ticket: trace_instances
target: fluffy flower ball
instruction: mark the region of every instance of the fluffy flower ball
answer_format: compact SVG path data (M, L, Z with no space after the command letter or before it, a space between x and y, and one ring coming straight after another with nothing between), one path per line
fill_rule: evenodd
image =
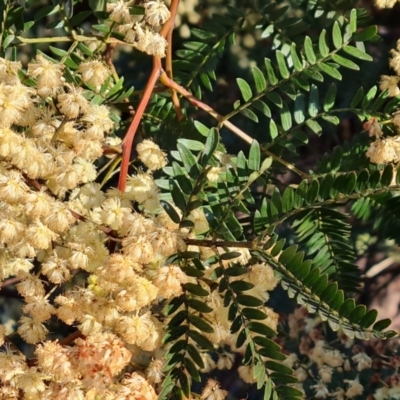
M137 146L138 158L144 163L149 170L157 170L163 168L167 162L166 158L166 154L161 150L157 144L150 140L145 140Z
M170 16L170 12L166 6L163 1L157 0L151 0L144 3L145 13L145 18L148 24L156 27L164 24L168 20Z

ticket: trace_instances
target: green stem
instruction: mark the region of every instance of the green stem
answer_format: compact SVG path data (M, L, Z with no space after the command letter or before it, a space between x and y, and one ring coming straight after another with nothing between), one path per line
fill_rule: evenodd
M106 33L101 42L97 47L93 53L96 54L99 52L104 43L108 43L107 42L109 39L115 26L116 26L116 22L113 21L108 32Z
M400 190L400 186L396 186L398 185L384 188L368 189L358 193L354 193L347 195L342 194L344 197L338 197L334 199L330 199L298 208L286 213L278 218L277 220L269 224L267 228L262 232L258 234L258 237L261 238L268 234L271 229L275 230L276 227L291 217L301 212L313 209L317 209L321 208L325 206L343 205L352 200L358 200L359 198L372 196L377 195L383 193L387 190L391 192L397 192ZM341 194L337 195L340 196Z
M69 120L67 117L64 117L63 121L62 122L53 135L50 142L52 144L56 141L63 128Z
M64 64L69 56L70 56L77 46L78 46L79 42L75 41L74 41L70 47L65 55L64 55L60 61L60 64Z
M81 35L77 34L73 31L70 36L58 36L54 37L34 38L27 38L20 36L16 36L12 44L15 45L25 44L46 43L72 42L77 41L77 42L98 41L102 41L105 43L109 44L113 43L118 44L123 44L129 46L134 47L134 44L122 41L112 37L104 41L104 36L98 35Z
M220 241L215 240L211 239L203 239L205 240L186 238L185 240L186 244L191 245L203 247L233 247L242 248L253 249L254 247L254 243L252 242Z
M120 164L122 159L122 155L118 154L108 163L107 164L106 166L110 166L110 167L100 185L100 187L101 189L114 174L119 164ZM99 172L98 176L99 176L101 172Z

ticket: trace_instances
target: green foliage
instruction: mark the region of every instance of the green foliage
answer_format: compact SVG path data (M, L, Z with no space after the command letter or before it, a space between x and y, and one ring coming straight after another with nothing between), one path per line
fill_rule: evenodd
M388 137L395 135L392 117L400 105L400 97L389 98L389 91L379 91L377 86L360 88L343 100L341 81L352 71L361 71L373 58L368 52L368 43L378 41L377 27L370 25L366 10L355 8L356 0L299 0L289 2L269 1L261 11L227 6L223 13L211 15L200 28L190 28L191 39L183 42L172 63L175 81L192 94L181 100L181 111L168 91L153 93L142 118L137 139L152 138L168 151L169 162L162 170L154 173L161 206L188 245L197 246L170 256L162 264L178 266L189 280L181 285L182 293L160 303L160 320L166 321L163 343L166 347L164 374L159 399L189 399L193 382L201 382L205 353L215 353L224 345L213 339L215 324L209 316L215 311L210 300L216 292L228 316L230 334L236 335L233 347L243 350L242 364L251 367L257 389L263 389L264 399L299 400L304 394L293 386L297 380L285 362L288 356L275 339L279 334L269 319L265 294L254 293L258 286L248 279L253 266L263 263L271 267L288 297L328 324L331 330L358 339L388 339L396 335L386 319L377 321L377 312L357 304L354 298L363 286L353 239L355 221L360 221L382 240L393 239L400 244L400 188L399 165L373 165L366 155L372 140L361 130L351 141L341 144L318 159L307 173L301 170L302 151L315 136L326 138L331 128L339 125L345 115L354 114L358 123L372 120L385 123L384 134ZM131 83L114 71L100 87L94 87L82 80L77 72L83 61L100 58L109 38L123 40L108 17L106 1L89 1L87 10L75 13L78 1L61 0L37 9L29 22L25 20L24 7L10 2L0 6L0 22L4 28L1 38L2 52L24 43L24 34L41 21L46 21L46 29L63 29L68 35L66 48L50 45L39 53L48 60L66 66L65 81L84 88L84 95L91 105L106 105L113 108L112 117L123 128L129 123L141 92L135 92ZM215 93L223 77L221 62L246 29L261 34L257 48L268 47L249 68L226 84L228 104L224 115L194 102L204 98L221 105ZM238 144L225 139L229 130L248 141L236 154L230 154L230 148ZM204 216L206 229L197 230L195 211ZM143 16L144 7L132 6L130 13ZM34 86L23 69L18 76ZM85 32L85 26L94 17L90 35ZM138 171L142 166L135 157L131 162ZM206 118L198 114L199 108L208 113ZM211 123L208 117L216 118L217 125ZM88 38L97 43L91 47Z
M378 93L376 86L366 91L362 87L347 106L336 107L337 85L333 82L326 85L325 81L342 80L342 69L359 70L361 63L373 59L365 50L364 41L376 40L377 27L364 25L368 22L364 10L350 9L349 2L333 2L336 13L327 14L322 2L309 2L306 10L317 18L329 17L318 35L308 36L306 19L286 18L290 8L271 3L263 10L265 17L259 24L263 38L273 38L274 57L264 59L264 64L251 66L251 81L238 76L236 84L241 96L233 105L233 110L223 118L230 120L239 114L253 123L263 122L267 127L260 146L254 139L246 155L241 150L231 162L232 169L226 167L210 148L224 150L215 144L219 130L205 128L203 124L195 123L201 135L208 136L203 150L202 139L194 140L179 139L172 166L164 169L168 178L159 179L158 183L166 198L181 210L181 219L168 204L165 208L174 221L184 226L191 226L188 216L193 209L201 207L207 218L210 231L205 235L229 243L248 243L253 258L271 265L281 278L281 284L289 296L328 323L331 329L359 339L383 339L393 337L397 333L383 330L388 326L386 320L376 322L377 313L361 305L357 306L352 296L359 291L361 281L354 248L351 242L352 229L350 213L367 221L373 218L373 228L384 237L399 239L399 230L397 186L391 186L392 177L397 171L391 165L382 170L370 164L366 156L367 144L365 137L337 148L321 160L316 171L295 185L282 188L275 184L273 177L277 170L276 158L264 157L271 151L283 159L286 154L293 158L298 157L298 147L308 143L310 131L321 136L327 123L337 125L343 112L352 112L362 121L375 117L381 120L389 119L398 106L398 99L388 100L387 92ZM285 357L270 339L275 333L261 322L267 316L258 308L263 305L258 298L245 294L253 286L231 278L245 272L239 266L227 268L220 264L208 286L210 291L217 290L212 281L219 279L218 290L223 294L231 323L231 332L237 334L237 348L247 343L243 363L253 365L257 388L264 387L265 399L274 398L297 399L302 394L286 384L295 382L290 369L280 363ZM216 80L215 67L210 60L210 50L216 56L224 43L217 34L219 28L215 23L209 34L201 33L204 42L187 42L177 55L185 60L177 62L178 68L190 70L192 75L180 80L200 99L201 85L195 82L196 76L208 90L213 90L211 80ZM186 355L190 350L182 339L176 342L179 349L169 358L169 382L164 385L164 394L177 390L171 382L176 381L184 393L184 384L178 372L184 364L194 380L200 379L194 367L187 367ZM189 288L185 286L187 311L175 314L184 328L177 329L175 319L166 338L180 337L191 323L206 334L211 326L189 317L191 296L208 296L197 287ZM295 244L287 244L279 233L284 226L292 228ZM205 335L191 332L192 337L200 347L212 349ZM206 180L211 168L220 168L217 181ZM214 259L213 264L230 257L226 253ZM269 188L265 194L256 193L259 187ZM203 271L190 275L202 280ZM231 18L231 25L224 30L226 38L235 18ZM261 360L260 355L269 357L270 361Z
M288 186L282 194L276 188L270 198L264 197L260 206L254 210L253 230L244 229L242 221L252 214L248 208L257 206L250 188L258 182L262 184L268 179L267 173L272 161L269 157L261 163L261 148L255 140L251 146L247 158L241 151L237 156L234 168L221 173L217 183L210 183L204 178L210 166L215 166L216 161L207 150L217 148L217 132L210 129L204 150L199 141L178 141L178 152L172 153L178 164L165 170L169 176L171 199L182 212L181 224L186 224L185 218L194 207L203 207L210 225L210 234L232 243L252 240L253 256L270 264L281 277L282 287L311 313L317 313L323 321L327 321L334 331L341 329L347 336L362 339L387 339L397 334L392 331L383 331L388 325L383 321L375 322L377 316L375 310L367 311L364 306L356 306L353 298L346 295L359 289L360 275L355 263L354 249L349 243L351 228L348 215L335 208L347 202L354 202L354 208L360 200L380 198L380 204L384 205L387 201L380 195L384 188L390 196L393 167L389 166L382 171L360 171L340 172L343 154L339 150L326 168L332 172L304 180L294 189ZM243 281L230 282L230 278L244 272L239 268L236 272L220 267L219 274L226 276L219 282L219 291L225 294L225 306L229 306L232 333L238 333L238 347L250 339L244 361L251 362L255 369L257 382L260 388L268 375L267 369L279 372L279 364L273 367L257 358L260 354L275 360L282 360L284 356L271 350L268 346L259 347L261 338L252 338L247 322L260 329L259 320L264 320L266 315L256 308L263 304L256 298L241 293L252 288ZM281 224L289 222L295 232L298 244L285 247L285 240L274 233ZM280 396L286 389L285 383L291 382L290 372L275 377L273 386L265 389ZM191 295L207 296L208 292L198 286L184 286ZM195 319L190 320L190 311L186 316L193 325L204 332L209 332L210 326ZM184 358L171 358L174 368L178 368L177 360L184 363ZM225 253L219 259L236 258L237 254L230 255ZM168 188L165 180L159 180L160 187ZM177 222L177 214L170 212L170 217ZM197 342L205 343L206 337L197 338ZM176 319L170 327L175 333ZM293 392L290 399L300 395ZM269 237L265 244L259 241ZM240 222L237 216L239 212L242 216ZM300 244L303 251L297 251ZM177 314L180 321L183 314Z
M174 60L173 66L177 81L189 89L197 98L201 99L203 88L213 92L213 82L217 80L215 73L218 61L223 53L228 42L233 43L235 39L235 28L239 27L243 24L244 18L244 13L237 9L228 6L228 11L225 15L213 14L210 20L205 23L201 29L194 28L191 32L196 40L184 42L184 49L176 51L176 55L179 59Z

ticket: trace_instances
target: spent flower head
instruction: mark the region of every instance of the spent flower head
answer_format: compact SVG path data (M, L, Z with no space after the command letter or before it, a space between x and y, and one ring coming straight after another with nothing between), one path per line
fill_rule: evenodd
M129 11L130 6L129 8L130 1L118 0L114 3L107 3L107 12L109 12L111 21L113 21L119 23L129 23L131 20L130 12Z
M170 16L170 12L165 4L163 0L149 0L144 3L145 13L145 19L148 24L157 27L164 24L168 20Z

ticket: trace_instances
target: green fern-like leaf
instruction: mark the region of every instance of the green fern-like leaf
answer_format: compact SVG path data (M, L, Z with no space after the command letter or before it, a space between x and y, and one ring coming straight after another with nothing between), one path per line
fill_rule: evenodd
M326 207L323 207L309 212L302 218L297 219L293 225L293 227L297 233L299 241L304 244L304 250L308 257L313 257L313 265L320 270L321 274L327 274L330 281L337 282L339 288L345 291L356 291L360 286L360 273L358 267L354 264L355 260L354 248L349 244L350 230L350 226L348 223L348 217L336 210Z
M350 337L354 337L362 339L377 338L390 338L398 333L391 331L383 332L379 325L374 325L371 329L367 329L374 323L374 319L368 327L360 325L360 322L366 314L366 309L357 309L353 299L344 300L343 290L339 290L335 282L329 284L327 275L321 274L317 268L313 268L311 260L307 260L303 261L304 253L296 251L296 248L290 247L281 252L284 240L276 242L276 238L274 241L269 241L262 250L257 251L256 254L275 268L282 276L281 280L283 288L288 291L289 296L295 298L299 304L305 305L310 313L317 313L323 321L327 321L333 330L336 331L340 328ZM364 321L370 321L368 316Z
M222 16L218 14L214 14L211 19L204 24L202 29L194 28L191 31L196 40L185 42L184 45L185 49L176 51L178 59L173 62L175 79L184 86L190 90L197 98L201 99L203 86L209 91L213 91L213 83L216 79L215 70L221 56L227 43L233 40L235 33L235 29L243 24L244 18L244 14L239 10L230 6L227 13Z

